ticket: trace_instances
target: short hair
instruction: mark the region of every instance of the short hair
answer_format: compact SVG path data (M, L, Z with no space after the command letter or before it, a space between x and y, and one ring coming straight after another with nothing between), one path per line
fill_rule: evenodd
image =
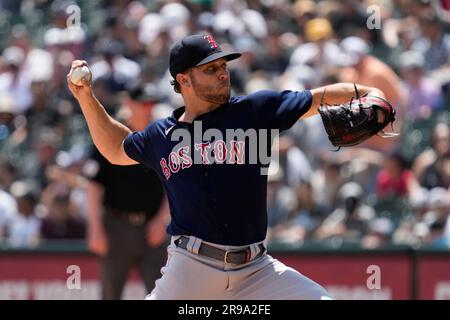
M173 90L177 93L181 93L181 89L180 85L176 79L172 79L170 82L170 84L173 86Z
M181 86L179 82L175 79L170 80L170 84L173 86L173 90L177 93L181 94ZM192 68L190 68L183 72L184 74L188 73L191 74L192 70Z

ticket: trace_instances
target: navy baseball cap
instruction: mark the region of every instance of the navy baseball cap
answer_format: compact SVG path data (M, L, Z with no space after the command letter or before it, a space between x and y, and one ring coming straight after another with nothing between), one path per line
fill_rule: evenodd
M169 65L170 63L170 73L174 79L178 73L182 73L192 67L202 65L221 58L224 58L228 61L236 59L240 57L241 53L224 53L212 36L203 34L205 35L192 35L184 38L175 43L170 52Z

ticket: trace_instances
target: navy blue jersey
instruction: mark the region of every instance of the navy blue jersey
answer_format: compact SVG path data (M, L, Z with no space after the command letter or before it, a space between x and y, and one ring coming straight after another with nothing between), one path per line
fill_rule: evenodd
M229 102L210 112L198 116L193 123L179 122L179 118L184 112L184 107L175 110L172 116L152 123L143 131L131 133L125 140L124 147L128 156L142 164L155 170L161 179L166 190L170 205L171 217L168 233L174 235L192 235L207 241L220 244L239 246L261 241L265 238L267 229L266 191L267 185L267 175L262 174L262 168L269 166L265 159L255 155L255 144L259 152L267 145L267 152L270 157L270 139L266 138L267 133L280 132L293 126L300 117L309 110L312 100L310 91L292 92L260 91L247 96L231 97ZM248 136L238 134L234 137L230 133L239 133L246 132ZM255 131L258 142L253 141ZM179 138L189 136L190 140Z

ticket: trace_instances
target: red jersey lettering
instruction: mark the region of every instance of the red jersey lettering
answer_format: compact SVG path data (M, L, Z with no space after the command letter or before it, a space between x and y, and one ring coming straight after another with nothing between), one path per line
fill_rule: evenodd
M227 153L226 143L222 140L219 140L215 142L214 147L214 155L216 163L224 163L226 159Z
M179 156L181 161L181 165L182 169L185 169L191 167L193 163L192 159L189 155L189 151L190 147L188 146L184 146L186 147L182 147L178 150L178 154Z
M167 181L170 178L171 174L169 167L167 166L167 162L165 158L163 158L160 160L160 164L164 175Z
M180 169L181 168L180 161L178 154L175 152L171 152L168 157L170 170L173 172L171 173L177 173Z
M202 158L202 163L205 164L210 164L210 161L207 155L207 148L208 150L211 146L209 142L207 143L196 143L195 146L195 150L200 150Z
M244 160L245 148L244 150L245 142L243 141L237 141L233 140L230 142L231 146L230 151L229 164L233 164L237 163L238 164L244 164Z

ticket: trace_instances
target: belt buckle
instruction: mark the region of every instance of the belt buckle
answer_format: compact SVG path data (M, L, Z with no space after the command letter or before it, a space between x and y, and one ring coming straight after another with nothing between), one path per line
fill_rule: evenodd
M246 263L250 261L251 255L251 251L249 247L248 246L245 250L245 259L244 263Z
M233 263L228 261L228 257L229 253L235 253L243 251L245 252L245 259L243 263L241 264L244 264L250 261L251 253L251 251L249 247L247 247L247 248L239 250L227 250L225 251L224 262L227 263Z
M226 263L230 263L232 262L228 262L227 257L228 259L228 254L236 251L230 250L226 250L225 253L224 258L224 262Z

